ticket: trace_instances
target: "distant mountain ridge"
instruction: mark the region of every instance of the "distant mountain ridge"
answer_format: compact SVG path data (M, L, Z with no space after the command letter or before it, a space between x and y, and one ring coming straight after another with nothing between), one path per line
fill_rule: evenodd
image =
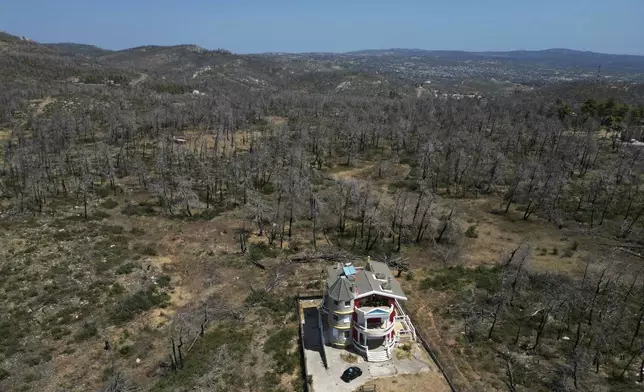
M606 66L626 72L644 73L644 56L636 55L608 54L559 48L539 50L489 51L474 52L462 51L437 50L407 49L363 50L345 53L345 55L362 56L389 56L437 58L460 61L505 61L520 64L526 64L550 67L580 68L590 70L602 66Z
M63 54L72 55L82 55L91 57L104 55L113 51L101 48L97 46L85 44L69 43L51 43L41 44L47 47L57 50Z
M512 89L517 85L536 86L574 80L594 80L599 66L610 81L644 81L644 56L602 54L558 48L536 51L517 50L513 51L478 52L397 48L364 50L342 53L314 52L308 53L282 53L236 54L221 49L211 50L192 44L166 46L158 45L145 45L122 50L110 50L87 44L69 43L37 43L26 38L0 32L0 75L6 80L34 84L65 80L77 80L98 83L104 80L123 79L146 76L136 85L187 91L215 91L224 86L232 90L241 87L253 90L289 89L311 93L328 92L342 94L357 92L395 96L399 93L408 93L409 87L430 81L433 89L441 90L455 88L465 91Z
M442 50L431 50L412 48L391 48L389 49L369 49L339 53L331 52L288 53L283 52L247 54L241 56L273 56L326 58L341 57L362 57L366 56L379 57L416 57L452 61L504 61L519 64L527 64L548 67L560 67L589 69L596 69L600 66L606 66L628 72L644 73L644 56L619 54L608 54L586 51L581 51L563 48L555 48L540 50L478 51ZM40 45L55 50L63 54L107 59L117 61L125 61L131 65L141 65L151 63L151 53L167 58L173 58L174 63L186 64L179 59L184 54L193 59L188 63L204 63L196 60L194 55L211 56L213 52L219 54L228 51L206 49L199 46L190 44L165 46L161 45L140 46L121 50L109 50L92 45L72 43L48 43ZM19 37L0 31L0 41L25 41L26 37ZM148 59L145 62L137 61L137 56Z
M537 50L525 50L521 49L502 51L475 51L453 50L440 50L409 48L389 48L387 49L366 49L354 51L343 52L340 54L378 54L401 55L425 55L448 54L466 54L483 56L487 55L502 54L552 54L573 55L588 54L592 55L611 56L640 57L644 59L644 55L618 54L611 54L589 51L583 51L564 48L552 48Z

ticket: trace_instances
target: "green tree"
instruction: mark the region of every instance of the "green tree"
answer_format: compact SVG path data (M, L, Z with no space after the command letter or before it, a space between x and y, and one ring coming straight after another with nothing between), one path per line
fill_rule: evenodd
M557 109L557 115L560 121L564 121L566 117L568 117L572 112L572 110L568 104L562 102Z
M597 104L596 100L592 99L588 99L582 106L581 109L581 113L587 116L595 116L597 112Z

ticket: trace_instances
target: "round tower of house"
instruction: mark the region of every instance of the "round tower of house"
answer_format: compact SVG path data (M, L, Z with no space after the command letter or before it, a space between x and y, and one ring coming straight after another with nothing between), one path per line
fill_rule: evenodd
M352 344L351 334L354 309L354 288L350 278L344 275L338 275L337 280L327 288L324 300L328 313L328 339L331 344L338 346L346 346Z

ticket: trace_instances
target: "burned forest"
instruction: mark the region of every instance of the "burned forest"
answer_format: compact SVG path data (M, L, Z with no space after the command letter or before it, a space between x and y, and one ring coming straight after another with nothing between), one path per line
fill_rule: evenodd
M638 80L597 79L533 84L517 79L514 85L462 91L463 82L482 76L445 78L438 91L416 86L419 71L393 72L405 58L361 55L359 66L351 55L242 55L190 45L109 51L78 45L42 45L2 33L0 45L0 391L303 391L294 298L300 293L322 291L325 265L371 258L388 264L409 296L408 311L459 391L634 391L644 380L644 145L644 90Z

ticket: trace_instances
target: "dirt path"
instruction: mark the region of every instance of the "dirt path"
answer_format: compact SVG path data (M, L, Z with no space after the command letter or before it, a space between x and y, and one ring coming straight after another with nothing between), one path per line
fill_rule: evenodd
M132 86L135 86L140 83L145 81L148 77L148 75L144 73L141 73L139 77L133 80L129 83L131 87Z
M47 106L55 101L56 100L51 97L47 97L38 102L36 109L36 114L39 115L43 114L45 109Z

